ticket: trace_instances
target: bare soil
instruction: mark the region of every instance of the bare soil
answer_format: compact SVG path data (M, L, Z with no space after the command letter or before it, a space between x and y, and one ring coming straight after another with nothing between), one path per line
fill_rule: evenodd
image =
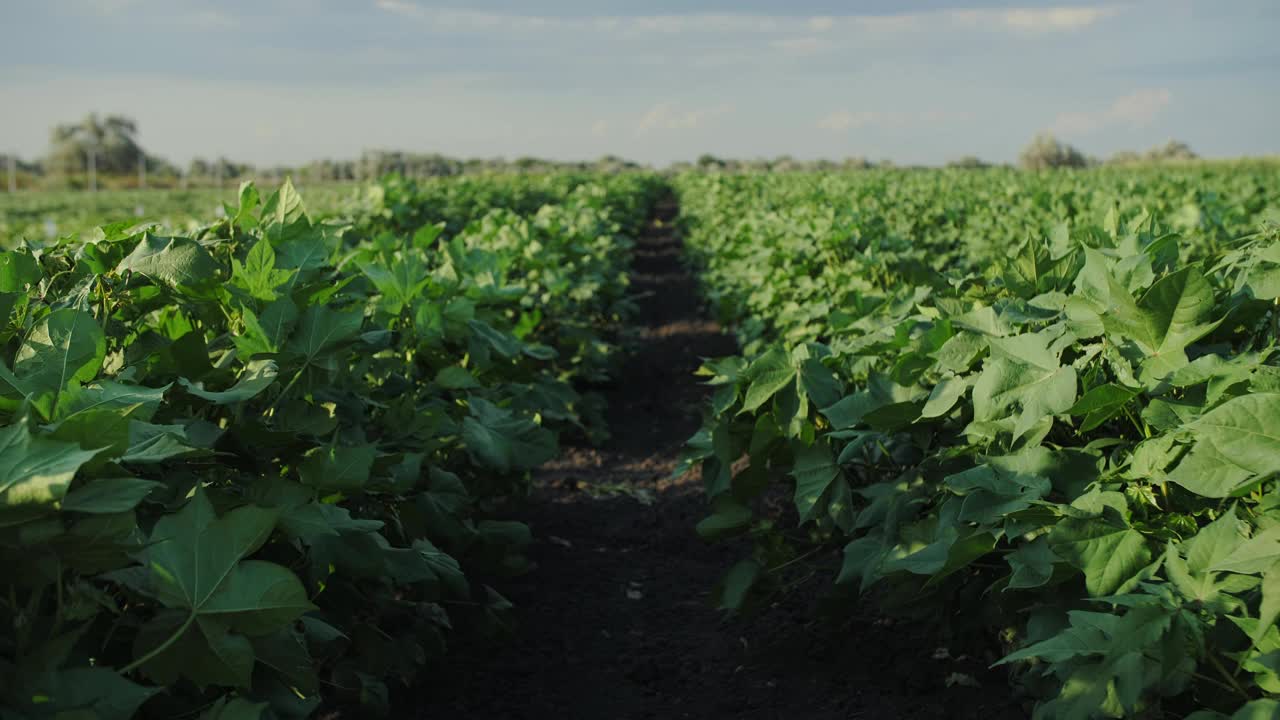
M735 342L704 312L693 276L681 262L682 244L672 224L677 212L673 200L660 203L635 255L631 285L639 305L636 351L630 355L616 385L607 389L611 438L602 448L570 447L538 473L529 502L511 513L529 523L536 539L529 553L538 569L502 590L518 607L515 635L484 650L459 652L428 684L397 704L416 717L531 720L782 718L792 719L879 718L1014 718L1027 716L999 674L987 672L983 661L947 658L929 628L870 616L848 619L838 628L814 618L815 595L824 588L789 595L753 617L731 620L712 607L713 586L744 549L706 543L693 530L707 512L697 477L671 478L682 444L696 431L706 390L693 375L702 358L734 354ZM869 613L859 605L848 612Z

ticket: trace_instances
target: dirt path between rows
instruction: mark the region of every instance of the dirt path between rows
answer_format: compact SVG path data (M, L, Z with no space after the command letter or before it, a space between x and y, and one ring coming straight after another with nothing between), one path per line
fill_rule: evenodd
M545 720L638 720L644 718L785 718L789 719L1011 717L1006 702L990 703L991 690L945 687L954 663L937 660L929 639L869 617L838 633L814 622L809 602L794 597L750 620L726 620L709 599L712 588L742 549L706 544L693 528L706 512L697 478L670 479L683 443L697 428L706 390L693 375L702 358L733 354L736 344L703 311L694 279L681 263L682 244L671 225L678 211L671 199L661 202L635 254L631 286L639 302L637 350L627 361L618 383L608 392L611 439L603 448L570 447L537 475L531 502L517 512L531 526L535 539L530 555L539 568L503 591L518 606L516 637L486 652L457 654L413 702L418 718Z

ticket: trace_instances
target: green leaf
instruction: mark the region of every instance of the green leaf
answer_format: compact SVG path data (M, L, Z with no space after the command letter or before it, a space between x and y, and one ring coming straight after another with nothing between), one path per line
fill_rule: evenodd
M216 620L194 617L183 611L165 610L141 627L134 641L134 656L143 661L142 669L153 680L166 685L173 685L182 677L189 678L199 689L209 685L249 688L255 660L252 646L248 638L232 632Z
M529 420L517 416L509 410L500 408L481 398L473 398L470 402L470 415L463 420L462 437L468 450L484 465L503 473L536 467L555 456L557 447L555 435Z
M978 423L997 421L1011 417L1015 419L1012 429L1014 440L1021 437L1046 418L1067 412L1075 403L1077 378L1074 368L1060 366L1050 343L1056 336L1050 330L1040 333L1004 338L989 338L992 354L984 363L983 370L973 388L974 421Z
M949 413L959 400L969 389L973 381L968 377L947 376L941 379L933 388L928 399L920 412L920 416L926 418L933 418L940 417Z
M1250 701L1244 705L1231 716L1231 720L1273 720L1280 716L1280 701L1267 698Z
M1113 383L1109 383L1090 389L1066 412L1074 416L1086 416L1079 431L1087 432L1097 427L1122 411L1125 406L1137 396L1137 392Z
M276 381L279 369L273 360L253 360L248 363L234 385L225 391L206 391L202 382L192 382L184 378L179 378L179 383L191 394L206 400L216 405L225 405L247 401L259 395Z
M482 386L467 369L459 366L448 366L437 372L434 381L443 388L450 390L472 389Z
M1280 472L1280 393L1255 393L1232 399L1204 414L1189 427L1196 436L1197 446L1204 444L1210 445L1221 455L1230 459L1232 463L1258 475L1264 475Z
M1214 498L1222 498L1229 497L1247 489L1254 484L1256 477L1252 472L1235 464L1233 460L1219 452L1216 447L1209 443L1200 443L1195 446L1167 476L1170 481L1198 495Z
M1113 284L1110 295L1112 306L1102 316L1104 324L1109 332L1135 341L1147 357L1142 361L1143 378L1158 379L1187 364L1185 348L1212 330L1218 323L1209 319L1214 307L1212 286L1197 267L1187 267L1157 280L1136 304L1124 289Z
M232 276L237 285L245 289L251 297L263 301L270 302L278 297L276 289L290 282L298 270L293 269L279 270L275 268L276 253L268 240L259 240L248 252L242 265L237 259L232 259Z
M313 487L325 493L338 491L349 492L363 489L369 481L371 468L377 456L376 445L362 445L353 447L333 446L323 448L308 457L299 467L299 475L303 484Z
M132 408L129 417L140 420L150 421L163 400L169 385L153 388L105 380L83 387L71 398L66 408L65 418L77 413L102 409L126 410Z
M713 514L704 519L697 524L696 529L699 536L708 539L718 539L738 533L748 526L753 516L751 509L735 500L730 493L723 493L712 500Z
M1273 526L1242 542L1225 557L1212 564L1211 569L1239 573L1262 573L1280 561L1280 526Z
M1054 563L1061 561L1053 552L1046 537L1041 536L1031 542L1020 545L1014 552L1007 554L1005 558L1012 571L1006 590L1038 588L1046 584L1052 576Z
M44 698L26 709L32 717L69 718L85 717L85 720L130 720L148 699L161 692L163 688L149 688L135 684L111 669L92 667L72 667L41 676L35 687L25 689L24 696Z
M10 251L0 251L0 292L11 293L26 293L30 286L37 284L43 276L37 260L28 252L17 250Z
M261 720L263 713L267 711L269 707L268 702L255 702L239 697L220 697L209 709L200 715L200 720Z
M204 492L199 490L179 512L161 517L153 529L147 555L151 593L164 605L182 612L179 623L169 635L178 637L176 652L199 655L201 659L195 667L182 670L195 681L221 682L227 676L242 681L243 663L240 657L248 643L228 633L232 631L249 635L265 635L286 626L313 608L299 579L286 568L272 563L242 560L266 542L278 518L274 511L246 505L217 517ZM204 678L198 676L201 666L211 672ZM154 636L150 638L157 647L165 641ZM252 650L248 662L252 665Z
M743 403L741 412L753 412L770 399L779 391L792 382L796 375L796 369L791 363L787 354L779 348L774 348L757 359L748 367L746 374L750 381Z
M33 327L15 356L13 372L30 392L54 394L57 406L56 397L73 382L86 383L94 379L102 366L106 347L105 336L93 317L86 312L69 308L53 311Z
M718 609L733 611L741 610L746 600L750 590L760 576L763 569L758 562L752 559L744 559L735 564L726 575L719 592Z
M363 324L363 314L359 311L339 312L324 306L313 305L307 308L301 317L293 334L286 345L288 350L304 357L308 364L314 363L318 358L352 338L359 332Z
M840 475L840 469L829 446L824 441L811 446L801 446L796 451L795 461L791 474L795 479L794 501L802 523L812 520L819 509L819 502L831 485Z
M200 244L188 239L155 236L147 233L129 255L122 259L115 271L120 274L130 272L143 276L160 285L174 289L203 289L217 282L222 268Z
M78 469L97 455L98 450L82 450L78 444L53 440L31 435L25 420L0 430L0 524L4 523L4 516L16 511L29 512L50 507L63 499Z
M279 188L269 196L263 205L261 216L261 224L267 229L267 237L273 240L283 241L291 239L297 234L296 225L305 224L305 208L301 197L293 185L290 178L286 178Z
M91 480L79 487L67 493L62 503L62 510L92 514L108 514L125 512L133 509L149 494L157 488L164 486L160 483L136 478L103 478Z
M1071 626L1050 638L1009 654L995 663L996 666L1029 659L1036 658L1055 663L1059 663L1081 657L1085 657L1104 653L1108 645L1108 633L1103 629L1114 627L1115 616L1108 616L1109 622L1100 625L1089 621L1100 614L1078 611L1068 613L1071 618Z
M1151 562L1151 553L1142 534L1125 524L1112 514L1105 513L1101 518L1065 518L1056 525L1049 535L1049 543L1055 554L1084 572L1088 591L1094 597L1112 594Z
M1275 625L1276 618L1280 618L1280 560L1262 572L1262 602L1258 609L1258 625L1253 634L1254 645L1260 642L1267 629Z

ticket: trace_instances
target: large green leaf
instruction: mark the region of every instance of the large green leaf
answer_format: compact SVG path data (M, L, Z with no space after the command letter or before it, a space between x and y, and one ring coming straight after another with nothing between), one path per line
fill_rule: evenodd
M1217 498L1235 495L1247 489L1257 481L1280 471L1280 393L1256 393L1233 398L1188 424L1195 440L1191 450L1169 474L1170 480L1199 495Z
M373 463L377 456L377 448L371 444L351 447L334 446L321 449L310 456L299 466L299 475L303 483L325 492L341 491L348 492L362 489L368 482Z
M1050 546L1054 554L1083 571L1090 595L1097 597L1113 594L1151 562L1151 552L1142 533L1130 527L1113 513L1105 511L1101 518L1065 518L1054 527L1049 536Z
M761 356L748 367L746 374L750 381L745 396L741 412L751 412L761 406L792 381L797 372L786 353L778 348Z
M243 264L236 259L232 259L232 276L234 281L252 297L258 300L270 302L278 297L276 290L291 281L297 270L280 270L275 268L275 252L268 240L259 240L247 253Z
M500 408L481 398L472 398L470 405L470 415L463 420L462 437L469 451L486 466L502 472L536 467L554 456L557 448L555 435L527 419L517 416L509 410Z
M22 709L27 717L61 719L82 718L86 720L129 720L134 717L141 705L154 695L162 692L162 688L148 688L133 683L112 669L97 667L72 667L45 674L35 679L32 687L24 688L27 698L38 698Z
M820 509L820 501L831 485L840 475L840 470L828 445L824 441L814 445L797 449L795 464L791 474L795 479L794 501L802 522L809 522Z
M1123 288L1112 286L1111 293L1112 306L1101 316L1108 331L1121 337L1133 340L1146 355L1142 362L1143 376L1157 380L1187 364L1185 349L1192 343L1211 331L1218 322L1211 320L1214 306L1213 289L1203 274L1197 267L1187 267L1157 280L1136 304Z
M204 289L218 281L222 268L198 242L184 238L160 237L147 233L129 255L120 262L116 269L117 273L131 272L145 277L160 285L171 288Z
M40 281L42 274L38 263L31 253L23 251L14 250L12 251L0 251L0 292L11 293L24 293L28 291L28 286L32 286Z
M175 670L166 667L165 658L182 661L177 670L197 683L245 685L254 658L245 635L258 636L276 632L313 608L299 579L285 567L261 561L243 559L265 544L276 524L276 512L252 506L239 507L218 518L205 493L199 489L180 511L162 517L153 528L147 555L149 582L146 590L164 605L179 612L157 619L152 629L140 636L136 651L150 657L145 667L150 674L162 680Z
M359 332L363 322L363 314L358 311L350 311L340 312L321 305L314 305L307 308L298 321L296 328L286 344L286 349L304 357L307 363L313 363L322 356L352 338Z
M0 429L0 524L17 513L23 515L52 506L63 499L78 469L97 455L98 450L83 450L78 443L58 441L31 435L26 422L22 422Z
M85 383L94 379L102 366L106 348L106 340L101 328L90 314L81 310L65 308L53 312L43 318L32 328L15 356L13 370L28 392L61 394L71 382Z
M982 372L973 386L974 420L979 423L1013 419L1010 429L1016 440L1046 418L1067 412L1076 401L1077 377L1074 368L1060 365L1051 343L1056 339L1053 334L1046 332L1005 338L989 338L992 354L985 362Z

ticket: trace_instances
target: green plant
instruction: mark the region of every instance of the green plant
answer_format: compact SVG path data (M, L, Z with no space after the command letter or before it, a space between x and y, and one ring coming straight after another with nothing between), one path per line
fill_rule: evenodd
M1187 712L1268 713L1280 684L1270 659L1277 641L1275 548L1280 372L1273 349L1280 259L1280 232L1260 219L1277 198L1229 200L1210 212L1230 223L1173 222L1182 232L1169 232L1148 212L1095 211L1091 196L1114 179L1131 190L1144 175L1010 178L988 175L895 176L899 196L881 197L888 185L871 178L680 178L679 185L710 294L739 328L746 356L709 362L703 370L715 390L704 427L690 442L686 466L700 465L713 512L698 528L707 538L749 534L756 550L730 570L718 593L722 607L741 610L829 567L839 593L879 589L896 612L943 619L955 643L1003 640L1017 679L1042 700L1036 716L1074 718ZM757 513L768 486L781 481L791 488L798 528ZM1006 222L1029 238L1008 246L989 236L993 222ZM989 200L1006 191L1032 202L1019 210ZM1152 193L1127 202L1160 205L1160 182ZM1227 176L1198 174L1210 186Z
M0 715L27 718L174 716L305 718L323 703L386 710L392 687L410 683L454 643L504 630L510 605L494 587L525 568L526 526L491 516L494 501L524 492L528 471L556 454L559 432L588 425L590 408L573 383L607 368L611 327L626 314L619 295L582 293L582 282L617 282L628 260L628 242L613 211L644 200L613 200L604 188L586 188L528 218L498 211L453 233L442 233L453 217L406 232L381 231L376 222L312 219L289 183L264 200L247 184L220 220L178 237L116 223L88 237L0 252L0 562L6 569L0 604ZM550 261L567 265L545 282L530 276ZM619 181L619 192L643 192L644 181Z

